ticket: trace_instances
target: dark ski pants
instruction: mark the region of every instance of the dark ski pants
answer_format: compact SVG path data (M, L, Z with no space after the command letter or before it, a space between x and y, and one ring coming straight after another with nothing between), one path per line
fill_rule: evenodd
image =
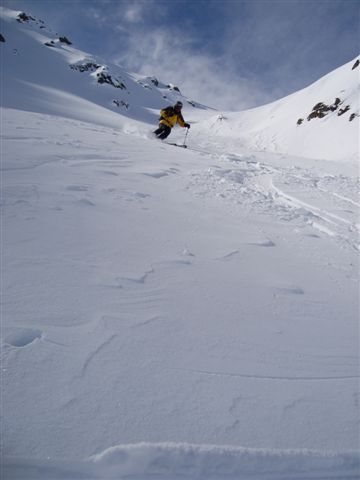
M159 139L163 140L167 138L171 132L171 128L166 125L162 124L159 124L159 128L153 132Z

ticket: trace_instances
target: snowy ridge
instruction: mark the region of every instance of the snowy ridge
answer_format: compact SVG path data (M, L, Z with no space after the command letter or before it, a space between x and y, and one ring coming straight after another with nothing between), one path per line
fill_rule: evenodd
M75 47L70 39L53 32L44 22L24 12L17 12L1 7L0 12L2 38L1 49L4 67L2 80L6 94L2 99L2 106L43 113L62 115L84 121L94 118L101 118L104 125L117 127L122 126L129 120L141 122L156 123L159 109L180 100L191 109L207 110L206 107L183 96L179 88L171 84L166 84L153 77L144 77L126 71L122 68Z
M358 160L359 156L360 66L359 60L356 58L326 75L311 85L282 99L261 107L237 113L227 113L211 117L203 122L203 128L209 129L214 136L227 138L229 142L240 144L244 147L264 151L279 152L311 158L339 160L347 161L352 160Z
M109 468L110 464L114 479L117 474L124 475L156 475L160 478L175 477L209 479L234 478L241 479L254 474L254 464L256 464L256 478L279 479L302 475L306 478L318 478L326 473L332 476L328 478L336 478L336 470L340 470L342 478L359 473L359 457L355 452L346 454L327 454L306 450L287 450L251 449L227 446L216 446L167 443L161 444L143 444L118 446L109 449L91 458L96 464Z
M35 478L39 480L67 479L135 479L174 480L178 479L219 480L246 480L250 478L257 480L334 479L341 480L357 478L360 473L359 454L355 452L336 453L304 450L253 449L229 446L198 445L182 443L144 443L121 445L109 448L83 462L58 463L52 460L44 462L28 461L20 459L6 459L5 470L8 479L18 478L22 471L26 471L28 480ZM254 469L256 464L256 474Z

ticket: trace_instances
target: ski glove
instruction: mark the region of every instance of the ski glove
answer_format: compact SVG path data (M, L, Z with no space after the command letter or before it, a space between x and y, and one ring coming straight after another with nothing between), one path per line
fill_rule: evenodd
M186 128L190 129L190 124L189 123L185 123L184 126Z

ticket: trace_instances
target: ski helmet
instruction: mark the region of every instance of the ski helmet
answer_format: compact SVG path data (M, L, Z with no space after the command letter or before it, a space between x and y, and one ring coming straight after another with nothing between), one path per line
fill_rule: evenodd
M183 107L183 103L181 101L177 101L175 105L175 109L176 107L181 108Z

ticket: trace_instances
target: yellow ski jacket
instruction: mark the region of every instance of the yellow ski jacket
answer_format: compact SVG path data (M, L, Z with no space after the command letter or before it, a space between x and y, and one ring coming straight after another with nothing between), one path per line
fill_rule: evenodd
M167 126L171 128L173 128L176 123L178 123L181 127L185 127L185 122L181 112L177 113L175 112L173 107L171 106L164 108L160 112L160 119L159 123Z

